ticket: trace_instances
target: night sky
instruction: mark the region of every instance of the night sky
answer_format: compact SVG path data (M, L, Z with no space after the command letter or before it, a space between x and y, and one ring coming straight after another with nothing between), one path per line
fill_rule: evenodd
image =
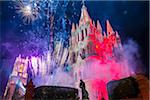
M122 43L125 43L127 39L131 38L132 39L138 44L139 53L141 62L142 62L142 66L145 71L146 76L148 76L149 62L149 2L147 1L86 1L85 4L87 7L90 17L94 20L100 20L101 23L104 30L105 30L105 22L107 18L110 22L113 28L118 31L121 37L122 41ZM2 92L4 89L4 87L8 78L8 77L11 72L14 60L16 56L21 53L21 54L25 54L25 52L27 48L23 48L21 44L19 43L25 42L31 35L28 36L25 32L27 31L34 30L35 27L41 25L41 22L36 21L36 25L30 25L32 24L24 25L21 18L18 14L17 14L15 9L13 9L13 3L8 1L7 2L1 1L0 4L1 9L0 10L0 63L0 71L1 75L0 80L1 83L0 86L2 86ZM74 9L76 9L72 11L73 7L69 6L66 9L66 15L68 19L71 23L73 22L77 23L78 22L81 10L81 2L77 1L79 2L75 2ZM71 15L74 12L78 14L73 18ZM70 29L67 30L70 31ZM33 48L28 48L31 49ZM2 93L1 91L0 94Z

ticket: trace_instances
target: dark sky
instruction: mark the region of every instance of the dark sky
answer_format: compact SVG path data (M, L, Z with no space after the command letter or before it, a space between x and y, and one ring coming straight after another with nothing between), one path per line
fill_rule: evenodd
M143 69L147 71L145 72L148 77L149 61L149 2L147 1L86 1L85 4L87 7L90 17L94 20L100 20L100 21L102 25L103 29L105 29L105 23L106 19L110 20L110 22L112 25L114 29L118 31L121 37L123 43L129 38L133 39L138 45L139 47L139 52L141 61L143 65ZM19 42L23 42L24 40L24 32L32 27L29 25L22 25L22 23L21 19L17 14L14 9L10 9L11 6L14 6L9 2L3 2L1 0L0 5L1 3L0 16L0 26L1 30L0 35L0 44L4 44L9 43L6 48L5 46L0 45L0 55L1 53L0 68L1 68L0 72L2 75L3 79L7 79L9 74L11 71L12 66L14 58L24 49L20 49L22 48L16 46ZM81 6L81 2L77 2L75 6L76 11L80 16ZM2 68L1 66L4 61L9 61L10 63L11 64L6 64L5 68ZM79 17L74 18L76 19L69 18L73 22L78 22L79 18ZM72 7L67 9L71 11ZM4 83L1 83L1 85L5 85L5 81ZM7 75L4 75L6 71ZM19 26L21 23L22 27ZM21 29L22 30L24 31L22 33ZM12 17L16 16L15 17L15 18Z

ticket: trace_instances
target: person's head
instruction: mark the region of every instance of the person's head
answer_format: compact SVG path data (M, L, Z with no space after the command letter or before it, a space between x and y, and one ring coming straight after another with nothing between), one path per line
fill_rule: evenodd
M82 78L81 80L80 78L80 82L83 82Z

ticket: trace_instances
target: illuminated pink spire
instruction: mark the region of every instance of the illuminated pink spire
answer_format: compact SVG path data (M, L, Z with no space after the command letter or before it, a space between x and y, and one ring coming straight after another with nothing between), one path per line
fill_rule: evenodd
M76 23L76 30L79 26L78 23L77 25Z
M97 22L97 29L101 34L102 32L102 28L100 23L98 19Z
M111 34L114 33L113 29L109 21L110 20L106 20L106 31L109 36Z
M93 19L93 26L95 26L95 21Z
M79 40L79 33L78 35L79 31L77 30L76 30L77 34L75 36L76 39L75 39L77 43ZM78 29L79 27L78 23L77 25L76 23L76 29Z
M119 38L120 38L120 37L117 31L116 32L116 37Z
M103 37L106 38L107 36L105 32L104 32L102 33L104 34Z
M87 24L86 23L91 21L91 19L88 13L87 9L83 3L83 5L81 11L81 16L79 22L79 26L83 24Z
M75 25L76 24L72 23L72 28L71 33L74 32L75 32Z
M98 36L100 42L104 41L103 40L102 29L102 28L100 24L99 20L97 20L97 28L99 35L98 33L99 38Z
M116 30L116 35L117 41L116 41L120 49L123 50L120 37L117 31Z

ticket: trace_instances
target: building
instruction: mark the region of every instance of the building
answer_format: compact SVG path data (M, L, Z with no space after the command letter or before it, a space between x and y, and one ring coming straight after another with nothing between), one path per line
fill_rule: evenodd
M18 94L18 98L20 94L21 97L22 96L25 94L26 90L24 86L26 86L28 77L27 69L28 67L28 60L27 56L26 58L21 58L21 55L19 55L16 59L14 65L12 72L12 73L9 78L7 84L4 95L4 99L9 100L11 100L15 94L15 91L18 86L18 90L16 91L20 92Z
M70 41L69 55L71 55L70 60L72 65L74 69L74 76L77 82L76 81L76 85L78 89L81 92L80 88L78 86L80 79L84 78L83 77L82 73L83 73L81 69L82 63L86 62L86 58L87 59L90 57L98 59L102 64L107 62L107 61L111 59L115 59L114 49L118 49L121 51L123 51L120 37L117 31L114 31L109 21L107 19L106 24L106 32L102 30L102 28L100 23L97 19L96 24L90 17L88 13L87 8L83 5L81 10L81 14L79 22L79 24L75 23L72 24L72 27ZM93 100L104 97L106 98L104 99L108 98L106 94L108 93L102 93L97 90L94 90L92 87L93 82L90 80L84 80L86 83L87 89L88 89L90 99ZM98 85L103 85L103 87L106 87L106 83L104 82L102 82ZM92 92L89 92L90 91L97 91L96 97L94 93L93 95ZM106 88L102 90L104 91L102 92L107 92ZM81 94L82 93L78 94L81 95ZM85 65L84 67L86 67Z

